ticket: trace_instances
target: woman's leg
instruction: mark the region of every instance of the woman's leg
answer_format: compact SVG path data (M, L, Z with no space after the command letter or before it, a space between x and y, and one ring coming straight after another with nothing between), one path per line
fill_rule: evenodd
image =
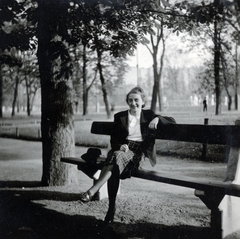
M112 170L113 172L114 165L106 165L106 167L105 165L101 171L99 178L96 182L88 191L92 195L94 195L108 180L112 175Z
M112 171L112 174L108 181L108 188L109 206L108 211L107 213L104 221L106 225L112 222L114 217L116 207L116 203L117 191L118 193L120 179L119 174L119 170L117 165L114 165L114 167Z

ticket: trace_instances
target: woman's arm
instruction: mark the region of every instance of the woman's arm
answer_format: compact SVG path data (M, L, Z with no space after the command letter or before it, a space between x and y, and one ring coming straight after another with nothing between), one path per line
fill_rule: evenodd
M158 124L165 125L172 124L176 124L176 122L174 118L166 116L162 116L158 115L159 116L155 116L151 122L149 124L149 128L153 130L156 129L157 129Z

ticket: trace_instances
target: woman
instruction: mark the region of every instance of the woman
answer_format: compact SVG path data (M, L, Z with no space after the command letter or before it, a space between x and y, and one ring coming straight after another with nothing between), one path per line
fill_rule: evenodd
M168 117L164 117L159 115L155 115L152 110L143 110L146 102L146 97L143 89L139 87L135 87L126 95L126 101L129 107L129 110L124 111L114 114L114 123L110 141L111 143L111 149L108 154L106 163L102 170L99 178L95 184L85 193L81 194L80 199L81 201L86 202L91 201L94 194L101 188L104 183L108 181L109 208L104 221L107 225L113 221L115 210L115 203L120 179L130 178L132 173L133 172L138 169L140 161L146 157L150 159L152 166L154 166L156 161L155 140L153 132L157 127L158 125L163 126L167 124L175 123L175 119Z

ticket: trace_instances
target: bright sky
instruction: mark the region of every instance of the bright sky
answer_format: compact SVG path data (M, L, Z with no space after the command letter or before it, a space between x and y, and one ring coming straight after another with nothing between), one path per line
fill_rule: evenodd
M173 35L171 38L171 40L167 40L166 52L165 56L167 57L169 61L172 66L178 66L180 67L185 66L189 67L202 65L205 60L210 57L210 52L206 50L203 50L201 45L188 53L181 53L178 51L186 49L189 44L189 41L183 42L180 41L180 37ZM145 45L140 44L135 52L135 56L129 57L128 64L131 66L136 66L138 61L138 63L139 68L147 68L152 66L152 57Z
M131 66L137 66L137 61L140 68L144 67L147 68L152 66L152 58L148 50L145 46L141 45L139 45L137 50L135 51L135 55L130 57L129 56L128 64Z

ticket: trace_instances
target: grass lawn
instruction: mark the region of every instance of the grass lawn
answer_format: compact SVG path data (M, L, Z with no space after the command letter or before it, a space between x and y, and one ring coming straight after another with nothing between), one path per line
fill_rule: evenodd
M20 139L36 141L41 141L40 116L32 117L24 117L6 118L0 120L0 137L18 138ZM75 116L75 140L76 146L107 148L109 143L109 136L90 134L91 125L93 121L107 121L106 114L102 114L92 114L85 117L78 115ZM216 116L210 112L206 113L200 112L196 110L190 113L184 111L164 112L160 114L165 115L172 116L176 119L177 123L184 124L203 124L205 118L209 118L209 124L213 125L216 124L228 124L232 125L239 116L239 111L223 112L220 116ZM192 158L201 158L201 152L202 144L157 140L156 143L158 154L167 155L177 155L180 157L185 157L184 149L192 150ZM209 160L214 161L224 161L225 147L212 145L208 147L208 152L211 152L211 156ZM114 119L108 119L111 121Z

